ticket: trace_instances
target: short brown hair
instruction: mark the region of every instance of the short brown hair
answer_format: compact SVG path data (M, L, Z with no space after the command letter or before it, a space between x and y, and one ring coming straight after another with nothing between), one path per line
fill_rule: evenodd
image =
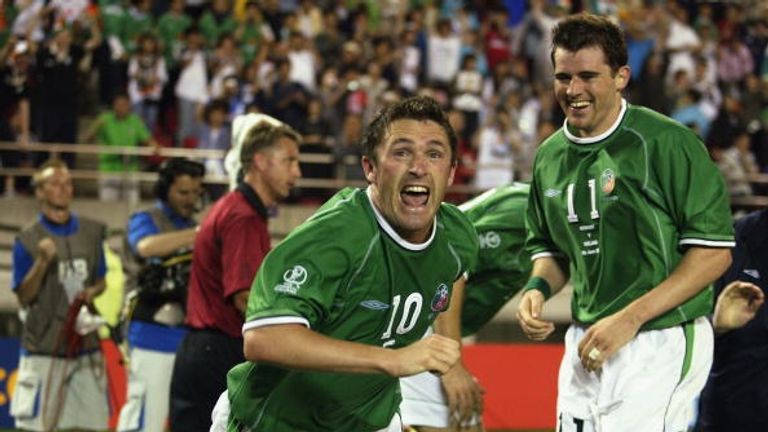
M621 29L607 18L585 13L567 17L558 23L552 30L552 38L551 61L554 66L554 56L556 48L561 48L570 52L575 52L585 48L594 47L600 48L603 52L607 63L614 74L628 62L628 54L624 35Z
M287 138L294 141L300 145L302 142L302 136L294 129L286 124L282 124L278 126L265 122L263 122L252 127L245 136L240 155L241 168L243 172L247 172L250 167L254 155L259 152L273 147L280 138Z
M37 189L42 186L48 176L48 171L55 169L61 169L68 170L68 166L63 160L59 159L50 159L45 162L37 169L33 175L32 179L32 183L35 189Z

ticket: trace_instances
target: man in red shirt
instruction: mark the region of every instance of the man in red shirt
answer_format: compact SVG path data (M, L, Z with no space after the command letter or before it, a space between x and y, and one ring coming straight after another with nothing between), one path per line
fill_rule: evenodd
M226 388L226 375L230 368L244 361L242 329L249 290L260 264L270 249L270 239L267 227L268 209L289 195L290 190L301 175L298 162L300 135L287 125L270 122L260 122L251 127L243 136L240 158L244 178L234 190L218 200L200 227L194 246L194 255L188 291L186 323L190 330L181 343L175 361L171 387L170 425L172 431L192 432L209 430L211 422L210 414L218 397Z

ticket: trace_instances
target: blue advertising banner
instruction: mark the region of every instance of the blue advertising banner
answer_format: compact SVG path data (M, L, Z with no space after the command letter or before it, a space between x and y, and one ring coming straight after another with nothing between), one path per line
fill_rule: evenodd
M19 338L0 338L0 428L13 428L13 419L9 414L10 399L11 399L17 376L18 370L17 370L19 358L20 342Z

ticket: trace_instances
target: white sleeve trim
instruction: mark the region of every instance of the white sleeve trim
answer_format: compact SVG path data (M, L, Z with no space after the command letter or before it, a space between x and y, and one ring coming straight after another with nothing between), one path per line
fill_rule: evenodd
M548 257L556 256L556 254L552 252L547 251L543 252L537 253L531 256L530 261L532 262L538 259Z
M698 245L712 247L732 248L736 246L735 241L720 241L700 239L690 238L685 239L681 239L679 242L680 245Z
M278 316L276 317L269 317L247 322L243 325L242 330L243 335L247 331L253 329L272 325L291 324L301 324L311 329L311 327L307 319L297 316Z

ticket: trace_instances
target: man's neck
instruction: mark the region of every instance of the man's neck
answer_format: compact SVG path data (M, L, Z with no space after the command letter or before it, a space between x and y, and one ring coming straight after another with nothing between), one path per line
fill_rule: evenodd
M268 208L276 205L276 200L272 196L266 184L262 181L260 177L255 176L251 174L246 174L243 182L251 187L262 202L264 206Z
M61 225L66 224L70 220L71 214L70 210L67 208L59 208L47 205L44 205L42 211L45 218L51 222Z

